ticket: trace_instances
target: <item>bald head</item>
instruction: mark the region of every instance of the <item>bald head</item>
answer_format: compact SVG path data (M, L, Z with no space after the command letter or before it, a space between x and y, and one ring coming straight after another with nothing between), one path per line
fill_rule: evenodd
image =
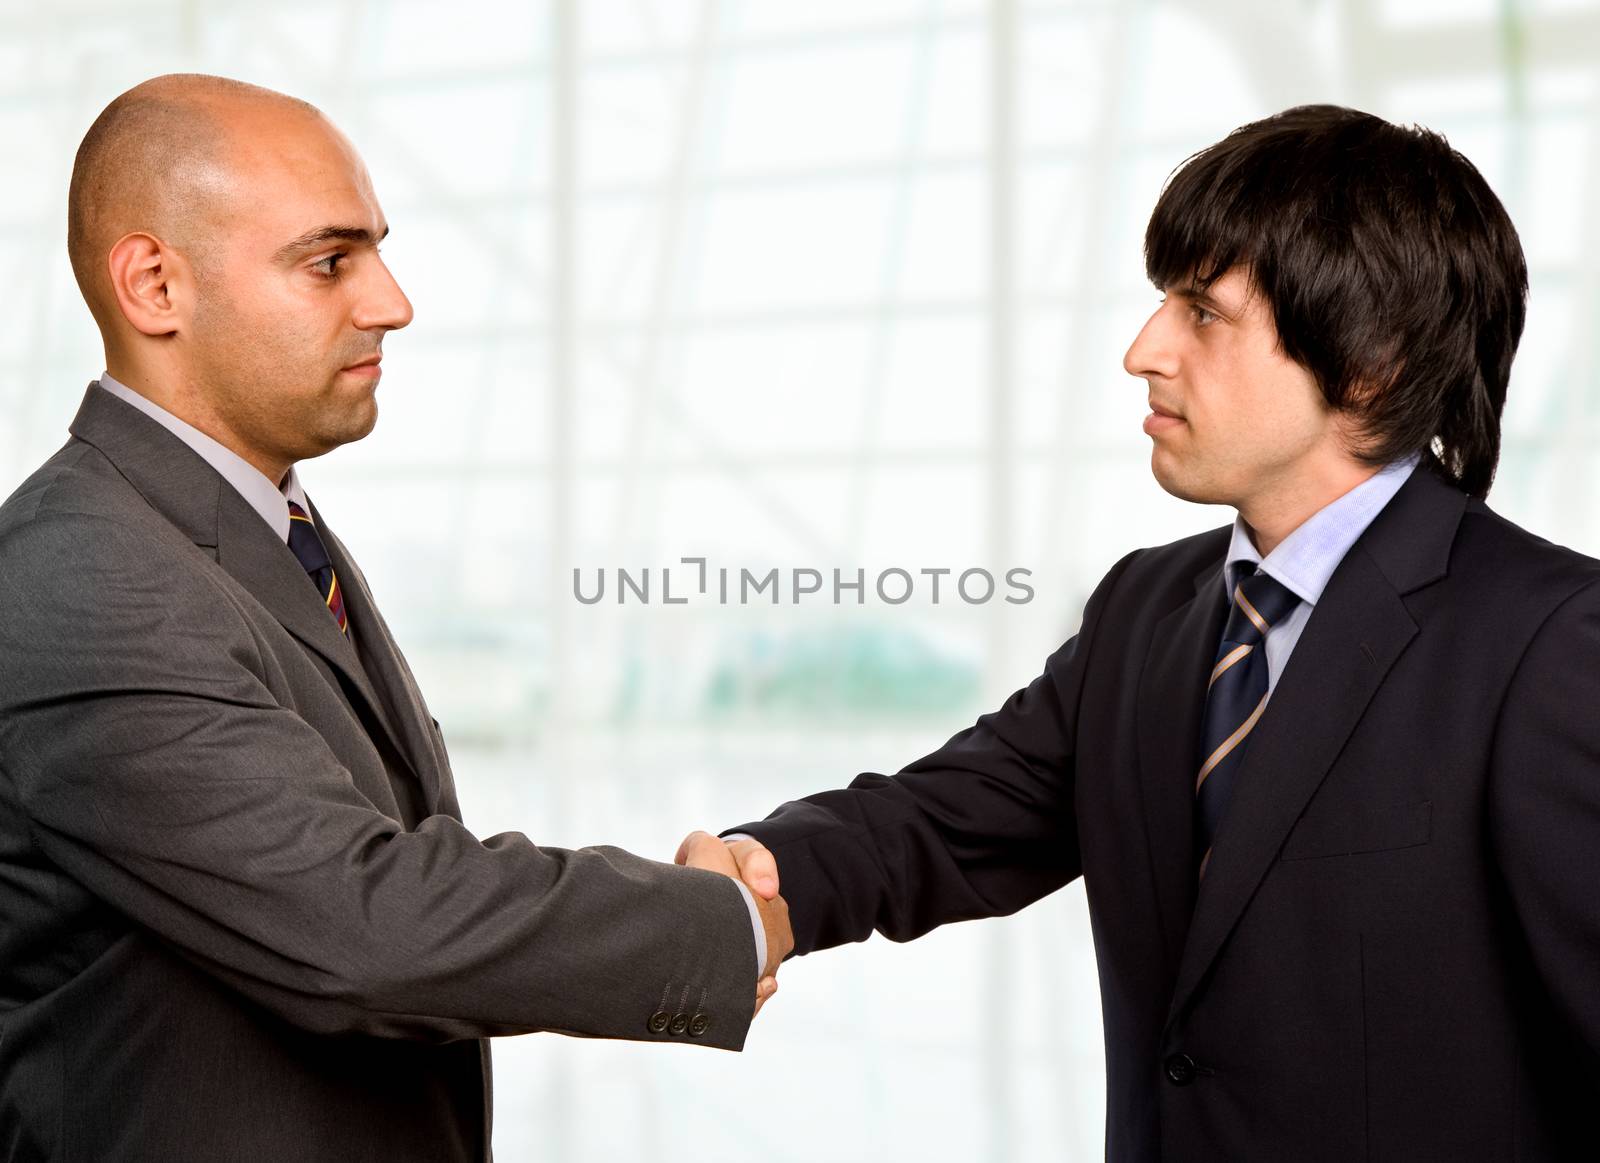
M323 119L313 105L273 90L225 78L199 74L169 74L143 82L113 100L89 128L76 154L68 198L68 250L75 276L89 307L104 331L116 311L105 262L108 251L119 238L136 231L151 234L202 267L208 244L227 213L240 133L254 117L268 116Z
M276 483L293 463L365 436L376 423L380 349L385 334L409 324L412 308L378 252L389 227L364 164L350 141L309 104L256 86L210 76L170 75L145 82L112 101L89 130L78 152L69 195L69 250L78 282L101 330L110 375L237 453Z

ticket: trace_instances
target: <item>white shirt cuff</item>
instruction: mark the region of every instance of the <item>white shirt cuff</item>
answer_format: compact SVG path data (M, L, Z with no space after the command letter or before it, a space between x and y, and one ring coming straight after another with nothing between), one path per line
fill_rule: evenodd
M760 981L767 962L767 943L762 919L756 899L750 889L740 881L736 880L734 882L743 894L753 926L756 954L756 980Z

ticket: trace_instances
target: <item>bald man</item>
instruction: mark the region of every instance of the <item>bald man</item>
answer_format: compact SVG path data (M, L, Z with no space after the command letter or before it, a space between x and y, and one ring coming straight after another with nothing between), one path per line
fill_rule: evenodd
M378 254L388 226L355 149L315 108L279 94L219 78L169 75L117 97L86 133L69 194L69 250L75 274L104 339L106 374L89 386L65 444L0 507L0 1117L0 1155L11 1160L481 1160L490 1157L489 1036L540 1030L737 1048L788 944L785 914L724 875L648 861L612 848L542 849L514 832L480 841L463 826L442 737L360 571L305 492L294 467L373 430L384 336L410 322L413 310Z

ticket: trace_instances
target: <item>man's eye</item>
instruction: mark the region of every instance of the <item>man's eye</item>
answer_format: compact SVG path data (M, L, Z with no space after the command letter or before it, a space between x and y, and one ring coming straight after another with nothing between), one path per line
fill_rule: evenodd
M347 256L343 253L339 252L330 255L312 264L313 269L328 277L334 277L338 274L337 265Z
M1218 316L1204 307L1194 303L1191 307L1191 313L1197 325L1204 326L1217 319Z

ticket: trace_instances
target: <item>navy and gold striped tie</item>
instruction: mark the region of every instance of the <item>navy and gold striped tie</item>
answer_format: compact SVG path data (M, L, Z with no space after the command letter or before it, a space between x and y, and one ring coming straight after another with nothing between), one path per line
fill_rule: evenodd
M341 633L347 633L348 623L341 590L327 550L309 514L291 499L288 503L290 518L289 547L305 569L335 620Z
M1233 599L1217 658L1208 683L1202 731L1201 764L1196 781L1197 850L1202 853L1198 874L1203 878L1224 811L1251 732L1263 712L1268 695L1268 667L1264 644L1268 632L1292 612L1301 599L1273 578L1259 571L1234 586Z

